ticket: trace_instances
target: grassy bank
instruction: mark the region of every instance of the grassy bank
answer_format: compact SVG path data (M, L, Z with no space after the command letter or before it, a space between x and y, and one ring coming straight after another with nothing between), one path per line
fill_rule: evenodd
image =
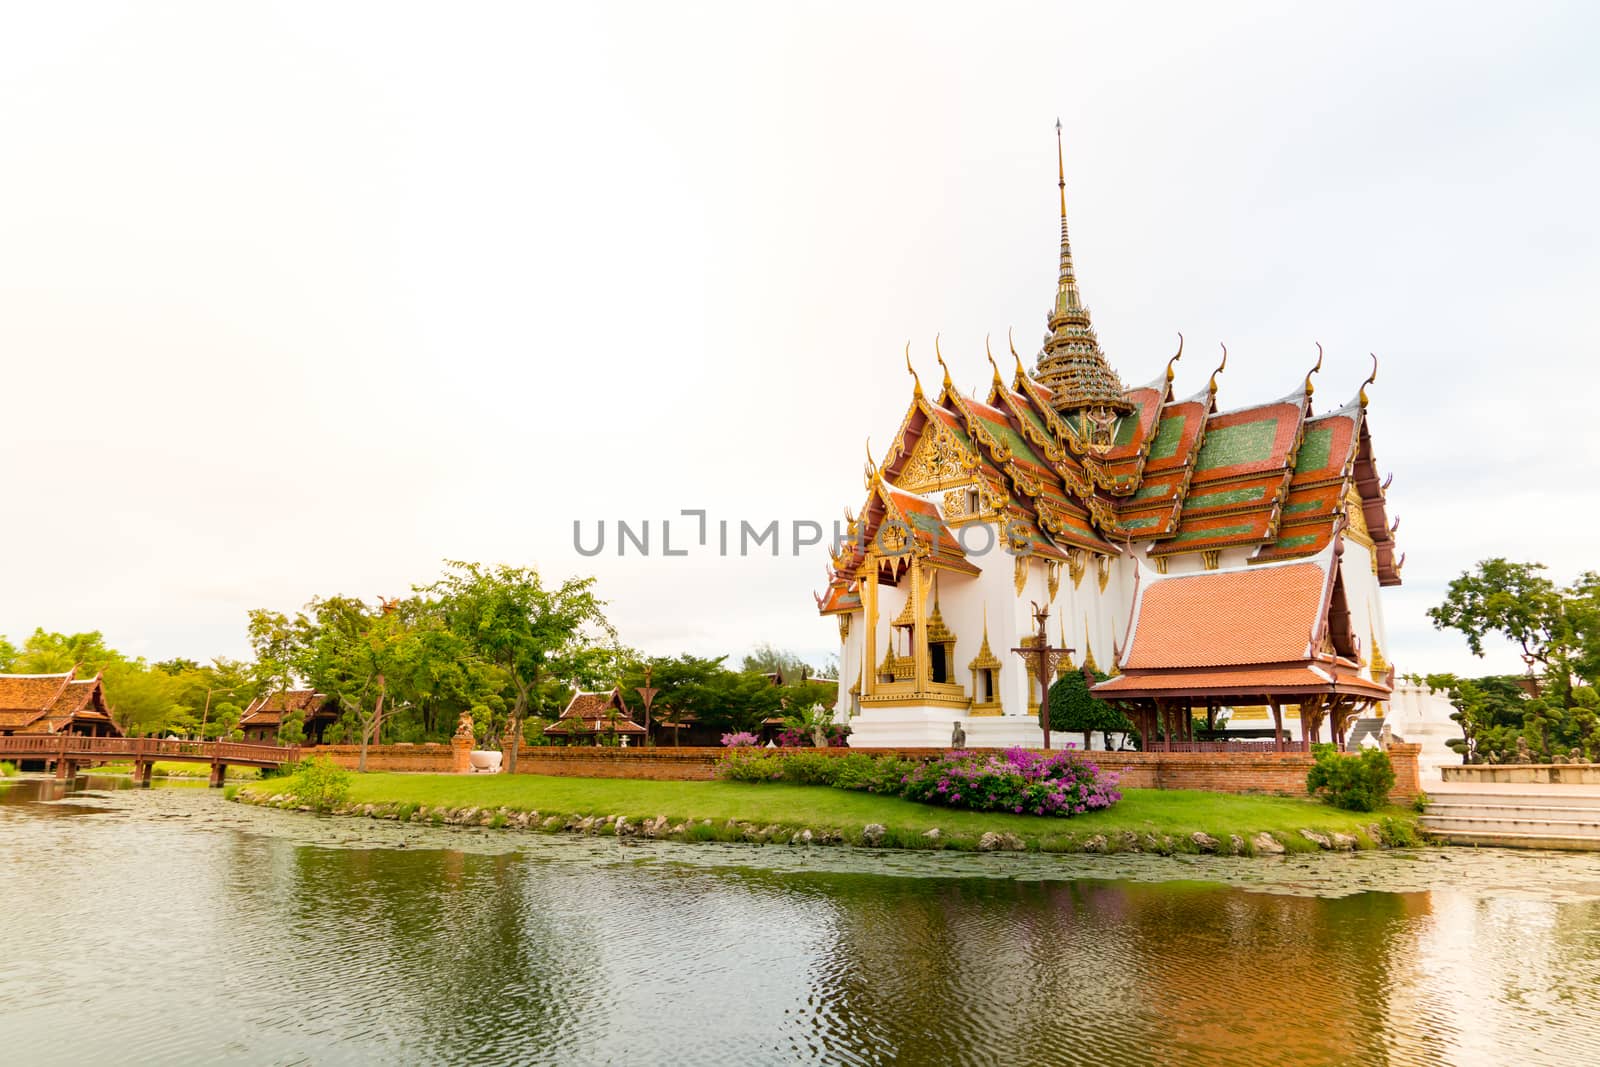
M209 778L209 764L185 762L168 762L156 761L153 767L153 775L161 777L194 778ZM132 763L110 763L87 769L86 774L128 775L132 773ZM251 767L229 767L226 774L229 780L255 779L260 777L259 769Z
M1372 847L1382 837L1401 845L1415 840L1415 813L1396 808L1369 814L1345 812L1308 799L1170 790L1128 790L1113 808L1065 819L953 810L887 797L815 786L497 775L489 776L376 773L353 776L343 812L360 813L373 804L373 815L422 822L525 826L527 813L539 813L536 828L616 833L615 815L625 817L624 833L646 821L666 818L651 834L690 840L788 840L807 830L812 840L921 848L1023 848L1042 851L1276 852L1260 835L1266 834L1288 851L1312 851L1324 846L1301 831L1322 835L1335 847ZM240 796L258 802L294 791L294 778L247 786Z

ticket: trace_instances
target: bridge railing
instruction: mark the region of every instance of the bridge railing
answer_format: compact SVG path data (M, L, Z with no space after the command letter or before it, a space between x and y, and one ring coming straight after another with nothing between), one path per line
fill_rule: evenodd
M0 754L25 758L83 759L87 758L152 760L157 759L282 764L300 759L300 747L243 742L201 742L156 738L92 737L80 735L56 734L0 736Z

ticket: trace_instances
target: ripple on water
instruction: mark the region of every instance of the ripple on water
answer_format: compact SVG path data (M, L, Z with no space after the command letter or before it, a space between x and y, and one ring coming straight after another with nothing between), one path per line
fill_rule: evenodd
M718 1063L1334 1063L1593 1062L1600 1052L1600 858L1452 853L1294 857L1287 861L928 854L655 844L622 850L613 841L316 819L226 804L205 789L106 793L45 804L16 802L0 805L0 898L7 902L12 947L0 976L0 1038L15 1063L119 1058L263 1062Z

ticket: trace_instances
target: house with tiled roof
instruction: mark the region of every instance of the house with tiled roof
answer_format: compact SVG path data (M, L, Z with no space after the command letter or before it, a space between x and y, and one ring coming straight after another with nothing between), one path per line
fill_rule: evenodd
M0 735L27 734L72 734L90 736L122 736L123 732L112 718L106 700L103 680L99 672L90 678L78 678L75 670L49 674L0 674Z
M598 744L605 738L627 736L643 737L648 731L634 720L623 699L620 688L614 688L608 692L576 691L557 721L544 729L545 736L561 739L570 744Z
M264 694L251 701L240 715L238 727L248 742L276 742L286 715L301 714L306 744L319 744L326 729L340 718L336 699L311 689L294 689Z
M959 721L971 745L1039 743L1037 668L1012 650L1037 646L1036 609L1048 610L1048 644L1061 649L1057 665L1111 673L1096 693L1146 715L1171 717L1181 708L1227 709L1279 733L1323 726L1336 738L1350 719L1382 704L1392 680L1379 590L1400 583L1401 566L1369 426L1368 403L1377 365L1348 400L1317 411L1315 379L1324 366L1321 349L1278 400L1229 409L1218 400L1227 350L1196 391L1175 388L1183 343L1151 382L1126 387L1102 350L1075 274L1058 151L1061 210L1057 287L1042 347L1029 369L1013 347L1010 375L987 353L993 379L985 392L958 391L937 341L942 386L926 392L906 352L913 396L882 458L867 457L864 501L833 549L817 610L837 620L840 642L839 718L850 717L854 745L946 745Z

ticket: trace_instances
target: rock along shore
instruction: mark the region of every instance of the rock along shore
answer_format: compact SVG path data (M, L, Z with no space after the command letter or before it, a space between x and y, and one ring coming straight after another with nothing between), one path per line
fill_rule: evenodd
M1066 833L1032 840L1013 833L947 834L937 828L916 832L896 831L878 823L847 829L700 819L673 820L664 815L642 817L619 814L544 813L500 807L435 807L401 802L341 804L326 814L428 825L617 837L622 845L644 840L736 842L796 846L844 846L992 852L1203 854L1243 856L1279 856L1289 852L1334 851L1411 846L1420 843L1409 834L1410 827L1372 823L1359 834L1329 833L1303 828L1297 834L1231 834L1220 838L1198 831L1184 836L1127 831L1085 834ZM252 805L308 813L315 811L288 792L265 795L242 791L234 799Z

